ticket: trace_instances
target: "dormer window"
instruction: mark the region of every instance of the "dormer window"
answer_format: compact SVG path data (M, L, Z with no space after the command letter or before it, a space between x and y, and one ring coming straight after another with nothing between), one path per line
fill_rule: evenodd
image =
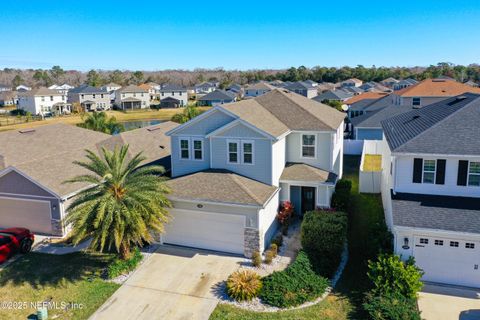
M315 158L316 152L315 142L316 138L315 135L306 134L302 134L302 157L305 158Z

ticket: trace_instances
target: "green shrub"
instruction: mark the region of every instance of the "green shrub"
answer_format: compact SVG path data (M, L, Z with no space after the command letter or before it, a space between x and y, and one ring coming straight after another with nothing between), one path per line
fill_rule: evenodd
M277 244L273 243L271 243L270 247L270 251L272 251L274 259L277 256L278 252L278 248Z
M352 183L350 180L342 179L337 182L335 187L335 191L332 196L331 201L331 207L338 211L349 212L351 199L351 193Z
M273 260L274 256L274 252L269 249L265 251L265 257L264 262L267 264L271 264Z
M390 293L385 295L379 296L370 293L366 295L366 300L363 306L372 320L419 320L421 319L415 299L407 298L400 294L392 294Z
M227 280L227 291L229 296L233 299L238 301L251 300L256 297L257 297L262 287L262 283L259 275L254 272L250 270L240 270L242 271L237 271L231 274Z
M260 251L254 251L252 255L252 264L256 267L260 267L262 263L262 258L259 252Z
M267 304L278 307L286 307L297 306L317 298L323 294L328 286L328 280L318 275L313 271L311 263L307 255L304 251L300 251L295 261L288 267L284 270L275 272L262 279L263 285L262 289L260 293L260 298Z
M301 242L303 249L311 259L314 269L317 273L328 278L332 277L340 262L347 234L347 217L345 213L328 211L313 211L305 213L301 228Z
M391 254L380 254L376 261L369 261L368 266L369 270L367 274L369 278L373 283L374 287L372 291L373 294L378 296L390 294L400 294L407 298L415 299L418 291L422 288L423 284L420 280L424 272L416 266L413 258L411 258L405 262L402 261L399 256Z
M283 236L281 233L279 234L271 241L273 243L271 244L276 244L278 249L280 247L281 247L283 243Z
M341 179L339 180L338 180L335 186L335 191L341 191L339 190L346 191L349 193L351 192L352 186L352 181L347 179Z
M129 259L125 260L117 259L110 264L107 269L107 275L109 279L115 278L123 274L130 272L136 268L143 258L143 256L138 248L135 248L132 255Z

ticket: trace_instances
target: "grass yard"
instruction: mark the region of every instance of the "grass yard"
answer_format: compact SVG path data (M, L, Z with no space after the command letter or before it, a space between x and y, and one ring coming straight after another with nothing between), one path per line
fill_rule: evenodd
M170 120L173 115L177 113L183 112L183 108L179 108L177 109L164 109L156 110L150 109L130 111L125 112L112 110L106 112L108 116L114 116L119 122L138 120L156 119L163 120ZM74 125L83 122L81 115L77 114L73 114L71 115L61 116L45 119L47 120L32 121L25 123L20 123L8 125L0 125L0 131L11 130L16 130L28 128L32 128L48 124L59 123L64 123ZM209 107L199 107L200 110L205 111L209 109ZM12 122L17 117L10 117Z
M297 310L272 313L262 313L250 312L226 305L219 305L211 315L210 320L231 319L237 320L276 319L353 319L358 320L367 318L362 307L364 295L370 288L370 284L366 275L367 265L366 252L372 251L371 230L371 226L383 224L384 216L380 195L358 194L360 156L344 156L344 178L352 181L352 192L351 213L349 217L349 229L348 233L349 251L349 260L342 276L333 293L325 300L317 305Z
M119 286L118 284L107 282L99 278L101 271L114 259L115 255L101 254L76 253L65 255L54 255L35 253L30 253L9 264L0 273L0 302L6 302L27 303L26 308L6 309L3 305L0 309L0 319L25 319L30 315L36 313L35 309L31 307L30 302L42 302L49 299L60 307L49 310L49 319L86 319L110 297ZM83 304L83 309L61 309L61 303L68 303Z

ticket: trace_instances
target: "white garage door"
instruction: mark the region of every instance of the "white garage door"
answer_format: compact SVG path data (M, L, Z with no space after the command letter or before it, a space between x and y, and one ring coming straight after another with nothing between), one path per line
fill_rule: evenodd
M22 227L30 229L34 233L52 234L50 203L49 201L31 200L16 199L10 198L0 198L0 227L4 228L13 227Z
M424 237L420 236L415 237L414 257L417 265L425 271L424 280L427 281L456 285L474 287L480 287L480 243L478 242L455 239Z
M244 239L245 217L237 215L206 213L202 212L176 209L171 209L172 221L166 225L165 235L163 237L163 242L173 244L239 254L243 254L244 250Z

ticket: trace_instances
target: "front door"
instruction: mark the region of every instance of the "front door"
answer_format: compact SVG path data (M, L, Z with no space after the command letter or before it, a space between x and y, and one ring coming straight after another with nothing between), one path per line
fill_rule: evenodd
M316 188L314 187L301 187L301 200L302 198L301 207L301 213L303 214L306 212L310 211L315 210L315 192Z

